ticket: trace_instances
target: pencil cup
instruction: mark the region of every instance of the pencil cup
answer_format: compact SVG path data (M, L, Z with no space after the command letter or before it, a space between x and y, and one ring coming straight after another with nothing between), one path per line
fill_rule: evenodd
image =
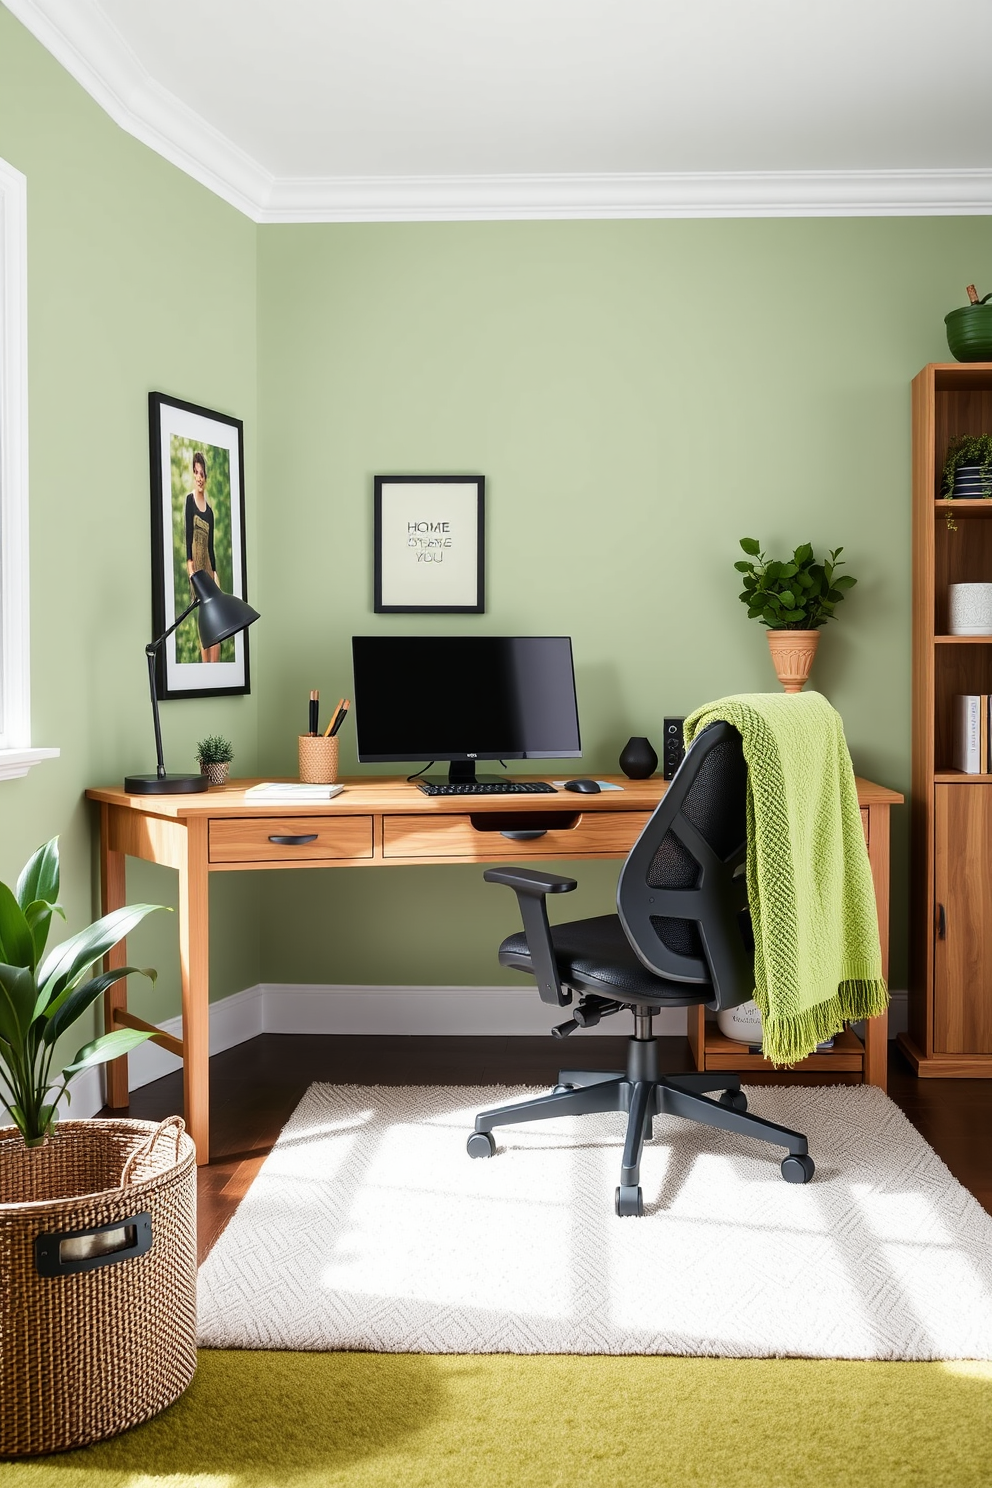
M336 782L338 767L338 741L336 737L304 735L298 737L299 749L299 778L301 782L331 784Z

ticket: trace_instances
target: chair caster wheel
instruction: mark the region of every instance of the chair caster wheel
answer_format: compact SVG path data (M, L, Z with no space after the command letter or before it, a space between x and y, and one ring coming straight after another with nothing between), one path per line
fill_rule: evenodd
M790 1154L781 1162L781 1173L784 1180L789 1183L806 1184L814 1177L815 1165L812 1159L807 1155L800 1155Z
M622 1185L617 1187L615 1195L615 1211L617 1216L624 1217L628 1216L639 1217L643 1215L643 1204L642 1191L640 1187Z
M742 1113L746 1112L748 1108L747 1097L742 1091L725 1090L719 1097L718 1103L724 1107Z
M468 1138L466 1146L468 1155L472 1158L489 1158L495 1155L496 1147L495 1140L490 1132L473 1132Z
M551 1092L553 1094L557 1094L569 1092L575 1089L574 1085L567 1083L558 1083L553 1088Z

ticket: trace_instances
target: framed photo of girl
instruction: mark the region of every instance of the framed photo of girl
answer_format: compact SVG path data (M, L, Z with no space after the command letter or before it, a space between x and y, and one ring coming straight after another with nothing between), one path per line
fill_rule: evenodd
M164 634L191 601L190 574L206 568L221 590L247 600L242 420L155 392L149 394L150 456L151 478L153 639ZM195 609L158 651L157 689L160 699L246 694L250 691L248 638L246 630L206 650L201 647Z

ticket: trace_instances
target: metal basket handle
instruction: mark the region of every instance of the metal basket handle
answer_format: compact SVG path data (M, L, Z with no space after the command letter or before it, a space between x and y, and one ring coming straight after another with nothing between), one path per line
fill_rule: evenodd
M171 1126L175 1127L176 1143L176 1160L178 1160L182 1135L185 1131L185 1124L183 1118L177 1115L172 1115L163 1119L148 1136L145 1141L132 1152L126 1161L121 1174L120 1183L121 1190L130 1185L132 1171L139 1159L149 1156L165 1129Z

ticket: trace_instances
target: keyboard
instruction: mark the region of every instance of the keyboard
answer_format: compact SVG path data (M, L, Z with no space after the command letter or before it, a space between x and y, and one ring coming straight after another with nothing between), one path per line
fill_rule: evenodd
M500 795L519 794L556 793L556 788L548 782L519 781L508 780L488 783L480 782L476 783L438 784L422 781L415 782L423 792L432 796Z

